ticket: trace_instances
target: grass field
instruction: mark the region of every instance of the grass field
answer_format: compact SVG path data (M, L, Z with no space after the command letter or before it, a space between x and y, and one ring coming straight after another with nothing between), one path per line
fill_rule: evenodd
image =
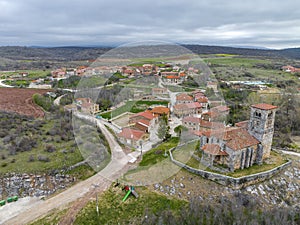
M2 77L3 76L7 76L16 75L20 73L21 72L27 72L28 74L28 76L24 78L28 78L33 80L36 79L40 78L44 78L50 75L51 75L51 71L49 70L17 70L13 72L1 72Z
M125 196L126 192L121 190L121 187L112 187L101 196L100 195L99 204L99 211L100 213L98 217L95 209L96 207L96 201L90 202L79 214L76 219L74 224L82 225L87 224L87 225L102 224L130 224L131 221L137 220L134 224L140 224L147 214L160 212L162 210L168 209L174 212L179 212L182 208L187 206L187 201L179 200L175 198L169 198L163 195L152 192L145 188L141 187L136 188L136 192L139 194L139 198L135 199L132 195L125 201L127 202L122 202L122 198Z
M128 101L122 106L116 109L111 112L105 112L100 114L103 118L108 119L110 119L118 116L126 112L136 113L144 111L150 106L155 105L162 105L166 106L168 105L168 101L153 101L143 100L140 100L136 101Z
M168 150L174 147L176 147L179 141L179 138L175 137L173 137L168 141L163 143L147 152L143 155L143 158L139 165L142 166L146 166L153 165L165 159L166 157L164 156L165 152L165 150L168 155Z
M204 62L213 64L217 64L223 66L243 67L252 67L257 64L269 64L271 63L270 60L264 59L254 59L250 58L232 57L223 57L221 58L208 58L204 59Z
M98 196L99 215L97 215L96 208L96 203L95 199L89 202L78 214L74 223L76 225L96 225L109 224L113 225L118 224L129 224L134 221L134 224L141 224L146 215L153 213L157 213L163 210L168 209L172 211L176 214L184 207L187 207L188 202L174 198L164 196L151 191L143 187L136 188L136 192L140 195L137 200L133 196L129 196L126 202L122 202L123 197L125 196L126 192L122 190L122 186L114 187L112 186L105 192ZM61 218L66 214L67 210L63 210L61 211L57 210L30 224L33 225L45 225L58 224Z
M268 158L269 163L263 163L263 165L254 165L248 168L241 170L236 170L235 172L226 174L226 175L234 177L240 177L244 176L258 173L273 169L274 168L283 164L287 162L281 155L273 151L271 151L271 155L269 160Z
M104 118L107 119L110 119L120 115L126 112L130 112L132 108L135 103L135 101L127 101L124 105L114 110L111 111L113 112L107 112L99 114Z

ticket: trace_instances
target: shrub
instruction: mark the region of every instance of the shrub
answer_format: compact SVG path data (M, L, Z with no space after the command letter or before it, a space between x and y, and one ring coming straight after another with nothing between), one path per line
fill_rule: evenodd
M45 151L51 153L56 151L56 150L55 146L51 145L46 145Z
M28 161L29 162L34 162L35 160L34 155L30 155Z
M43 155L39 155L38 158L39 161L46 162L50 162L50 161L49 157Z

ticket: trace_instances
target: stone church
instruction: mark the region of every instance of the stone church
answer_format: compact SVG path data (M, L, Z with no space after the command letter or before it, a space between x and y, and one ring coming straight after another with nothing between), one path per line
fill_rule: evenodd
M228 167L231 171L247 168L255 164L262 164L263 160L270 156L272 142L274 130L274 123L277 106L262 103L251 106L250 120L238 123L233 127L225 127L222 129L217 129L208 131L204 131L200 137L200 147L202 150L202 161L208 165L219 164Z

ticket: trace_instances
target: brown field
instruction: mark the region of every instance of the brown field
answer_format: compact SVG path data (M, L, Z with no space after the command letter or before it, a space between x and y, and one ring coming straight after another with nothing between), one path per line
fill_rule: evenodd
M15 112L19 114L36 117L43 117L44 113L42 109L38 106L33 103L32 99L32 95L36 93L43 94L50 91L51 90L31 89L9 88L0 88L0 110L3 111L11 112Z

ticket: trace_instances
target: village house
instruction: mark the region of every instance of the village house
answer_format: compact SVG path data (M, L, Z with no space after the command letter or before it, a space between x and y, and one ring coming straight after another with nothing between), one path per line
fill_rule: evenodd
M161 74L163 77L166 76L178 76L178 72L174 71L163 71L165 72L161 72Z
M148 111L143 112L137 113L131 116L130 116L129 120L129 124L133 124L137 122L139 120L144 119L150 121L154 120L156 119L156 115L155 117L154 114Z
M208 108L209 103L208 99L202 91L194 91L192 94L194 98L194 101L197 102L201 103L203 109L205 112Z
M209 88L213 89L213 90L216 94L218 91L218 83L213 81L208 81L207 84L207 88Z
M158 96L162 97L160 96L164 96L168 95L168 89L166 88L152 88L152 95L154 96Z
M180 83L181 80L179 76L170 75L168 76L163 77L163 80L167 82L168 83L172 84L176 84Z
M135 76L136 74L136 69L133 67L122 67L122 75L125 76L132 77L130 76Z
M153 64L144 64L142 67L142 74L145 75L149 75L153 73L156 73L156 70Z
M224 123L220 122L214 122L206 121L200 118L191 116L187 116L182 119L182 124L187 128L192 131L200 131L200 133L202 132L219 129L224 128L226 128L225 127ZM194 133L198 135L199 133Z
M224 105L218 105L220 106L216 106L210 109L209 111L202 114L202 119L208 121L224 121L229 113L230 108Z
M132 128L126 127L127 128L123 128L121 132L116 135L120 138L119 139L123 144L128 145L135 148L139 148L141 144L144 141L148 138L148 134L140 130Z
M177 95L176 96L176 102L175 104L192 103L194 102L194 98L191 96L185 93L181 93Z
M57 79L58 77L58 79L65 78L66 73L66 69L64 68L59 68L61 69L57 69L53 71L51 71L51 73L52 77Z
M160 117L164 115L166 115L168 119L170 115L170 109L167 107L162 106L158 106L156 107L155 107L149 111L155 116Z
M274 129L274 125L275 115L277 107L275 106L263 103L263 104L251 105L250 119L247 123L244 121L237 126L233 127L227 127L224 129L214 130L202 132L200 139L200 147L203 152L202 157L202 162L206 163L209 166L220 164L229 168L230 171L247 168L255 164L261 164L264 160L270 156L271 147Z
M75 101L75 103L80 111L85 112L83 113L93 114L93 115L100 112L99 105L92 102L93 101L89 98L77 98Z
M290 65L286 65L288 66L283 66L282 69L283 71L293 73L297 73L298 72L299 73L300 72L300 68L297 68Z
M87 71L87 68L89 67L85 66L80 66L76 68L76 75L79 76L84 76L86 71Z
M174 115L180 118L181 117L187 116L200 115L202 111L202 105L200 103L196 102L191 102L193 103L186 103L178 104L174 105L173 110Z

